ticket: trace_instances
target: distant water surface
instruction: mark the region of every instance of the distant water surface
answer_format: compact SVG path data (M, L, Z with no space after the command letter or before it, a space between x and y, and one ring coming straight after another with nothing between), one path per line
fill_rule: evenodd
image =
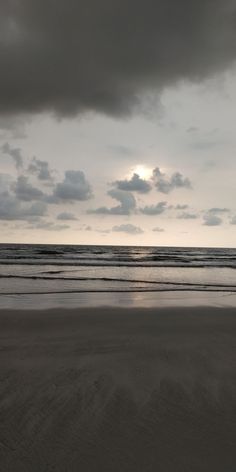
M86 293L133 293L175 291L236 292L236 249L152 247L85 246L71 245L30 245L0 244L0 302L6 298L27 295L73 294Z

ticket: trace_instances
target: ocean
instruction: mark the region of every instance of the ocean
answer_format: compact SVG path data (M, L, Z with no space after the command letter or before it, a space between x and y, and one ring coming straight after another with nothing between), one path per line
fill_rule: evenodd
M58 306L65 304L75 305L91 303L96 304L96 300L109 303L109 297L116 297L116 303L121 304L123 300L132 300L140 294L148 294L172 292L206 292L231 293L236 292L236 249L214 248L143 247L135 246L131 247L107 246L1 244L0 249L0 307L13 308L24 302L24 306Z

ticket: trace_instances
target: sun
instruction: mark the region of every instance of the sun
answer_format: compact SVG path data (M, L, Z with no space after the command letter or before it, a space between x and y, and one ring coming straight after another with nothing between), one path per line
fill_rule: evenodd
M146 166L142 164L138 165L133 168L132 169L132 174L134 173L138 174L140 178L145 179L146 179L150 178L152 171L152 169L151 169Z

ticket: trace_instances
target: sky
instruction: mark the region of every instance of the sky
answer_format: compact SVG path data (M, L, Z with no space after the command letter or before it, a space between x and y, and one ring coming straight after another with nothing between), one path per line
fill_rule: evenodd
M0 6L0 242L39 243L193 246L236 247L236 116L236 0L144 0L20 0L2 0Z

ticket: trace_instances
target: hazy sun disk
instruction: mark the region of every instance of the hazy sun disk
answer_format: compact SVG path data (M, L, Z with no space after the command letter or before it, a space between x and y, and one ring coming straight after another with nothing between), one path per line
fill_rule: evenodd
M139 175L139 177L143 179L149 179L152 173L152 169L149 168L144 165L138 165L133 168L132 169L131 174L135 173Z

